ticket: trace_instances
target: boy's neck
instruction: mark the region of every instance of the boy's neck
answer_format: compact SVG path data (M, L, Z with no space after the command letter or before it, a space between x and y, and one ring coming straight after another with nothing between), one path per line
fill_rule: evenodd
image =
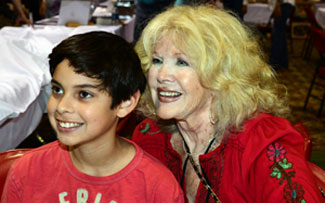
M131 162L135 155L136 151L133 145L118 136L115 136L115 139L103 143L99 146L95 147L80 146L78 147L69 147L69 153L70 157L73 164L78 170L86 174L93 176L108 176L116 173L121 170L125 167Z

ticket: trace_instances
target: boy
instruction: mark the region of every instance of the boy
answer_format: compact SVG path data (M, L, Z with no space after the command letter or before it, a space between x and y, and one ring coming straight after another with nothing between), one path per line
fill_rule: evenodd
M84 34L76 35L65 40L55 47L49 57L50 71L52 75L52 92L48 104L48 113L50 122L57 134L59 140L33 150L17 161L10 170L1 202L97 202L113 203L132 202L184 202L183 194L174 176L160 163L147 155L134 143L115 134L119 118L124 117L134 109L138 102L140 95L145 89L146 79L142 72L139 59L131 45L118 36L104 32L92 32Z

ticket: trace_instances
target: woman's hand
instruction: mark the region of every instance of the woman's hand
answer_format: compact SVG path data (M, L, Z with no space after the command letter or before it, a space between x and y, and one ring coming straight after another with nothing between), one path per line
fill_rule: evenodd
M17 19L16 17L16 23L15 21L16 26L18 26L24 23L26 23L28 25L33 26L33 23L27 18L25 14L21 15L18 15Z
M16 26L22 25L21 24L21 22L23 22L29 25L33 25L32 21L28 18L26 16L25 11L22 5L21 0L12 0L13 3L18 14L18 17L16 19Z

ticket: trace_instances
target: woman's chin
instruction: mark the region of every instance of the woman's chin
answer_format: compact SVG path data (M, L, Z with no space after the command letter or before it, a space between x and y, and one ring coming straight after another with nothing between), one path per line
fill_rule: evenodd
M170 111L162 110L157 110L156 113L159 118L165 120L173 119L174 117L174 115L170 114Z

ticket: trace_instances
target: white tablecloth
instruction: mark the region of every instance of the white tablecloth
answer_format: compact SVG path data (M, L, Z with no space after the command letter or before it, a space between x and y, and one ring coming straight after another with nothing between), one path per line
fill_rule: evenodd
M323 28L321 29L325 29L325 7L322 7L318 8L315 12L315 17L317 21L317 23Z
M248 23L257 24L266 24L269 22L271 15L273 11L269 8L268 4L262 3L253 3L247 5L247 11L244 16L244 21Z

